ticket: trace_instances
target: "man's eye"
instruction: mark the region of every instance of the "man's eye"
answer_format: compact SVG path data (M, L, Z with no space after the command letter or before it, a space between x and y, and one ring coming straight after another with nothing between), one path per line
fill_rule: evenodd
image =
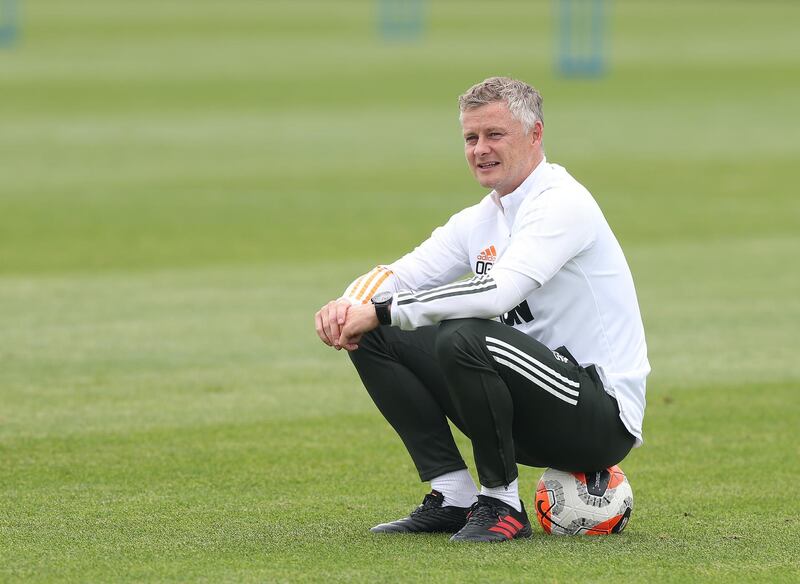
M475 136L469 136L465 138L466 143L471 144L473 144L477 142L477 137Z
M502 136L502 133L498 132L492 132L491 134L490 132L490 137L496 138Z

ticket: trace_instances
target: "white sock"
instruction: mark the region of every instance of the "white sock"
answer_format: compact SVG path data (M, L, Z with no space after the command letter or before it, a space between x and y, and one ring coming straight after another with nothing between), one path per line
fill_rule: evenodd
M517 511L521 511L521 502L519 498L518 487L518 480L516 479L506 486L490 487L481 486L480 494L500 500L512 507Z
M476 500L478 492L477 488L468 470L464 469L451 472L436 477L430 481L432 489L441 493L444 497L443 506L470 507Z

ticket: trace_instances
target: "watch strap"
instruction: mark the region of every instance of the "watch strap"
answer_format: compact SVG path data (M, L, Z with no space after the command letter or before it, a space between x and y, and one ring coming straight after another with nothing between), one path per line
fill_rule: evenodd
M391 306L393 298L391 296L386 300L378 302L373 300L373 303L378 321L380 325L387 326L391 325Z

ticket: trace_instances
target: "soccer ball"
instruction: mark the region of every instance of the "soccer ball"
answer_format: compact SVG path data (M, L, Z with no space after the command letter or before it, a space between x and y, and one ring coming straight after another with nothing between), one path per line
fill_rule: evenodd
M619 466L614 466L604 470L584 473L572 473L560 471L550 468L545 471L538 484L535 501L536 514L541 525L548 534L569 535L603 535L621 532L627 524L633 509L633 493L627 478Z

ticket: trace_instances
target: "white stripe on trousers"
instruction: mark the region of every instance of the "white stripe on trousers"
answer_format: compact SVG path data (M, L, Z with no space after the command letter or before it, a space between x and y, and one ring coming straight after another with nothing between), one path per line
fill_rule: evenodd
M573 387L578 388L581 384L563 376L554 370L538 360L515 347L498 339L490 337L485 337L486 343L491 343L509 350L517 356L528 362L535 367L536 367L567 384Z
M509 368L516 372L554 396L571 405L576 405L578 401L568 395L579 397L579 392L566 387L551 378L514 355L497 347L487 344L487 347L496 362ZM575 387L580 385L569 380ZM561 389L564 393L558 390Z

